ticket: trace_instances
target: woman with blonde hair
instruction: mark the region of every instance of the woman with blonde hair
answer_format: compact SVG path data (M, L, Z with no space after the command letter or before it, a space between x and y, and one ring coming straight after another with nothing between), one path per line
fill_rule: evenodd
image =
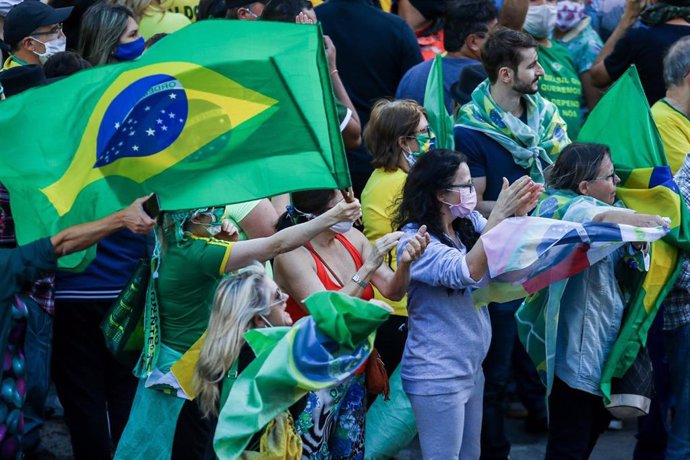
M374 170L363 190L361 197L364 229L364 234L371 243L395 230L392 222L396 203L399 199L408 173L420 155L428 151L432 147L433 135L430 131L425 109L413 100L383 100L377 101L372 110L370 120L365 130L364 137L367 148L373 157L372 163ZM407 334L404 325L407 321L407 298L395 301L384 297L379 290L375 290L375 298L385 301L394 308L394 312L377 333L376 345L390 376L400 362ZM394 271L398 267L394 248L387 255L384 262Z
M221 389L224 379L233 366L239 374L252 359L247 360L245 355L252 354L245 342L244 333L251 329L257 328L292 325L292 320L286 309L286 302L288 297L266 273L264 267L256 261L236 273L221 280L216 290L207 333L196 368L193 381L197 391L197 402L203 415L207 417L217 417L219 407L222 406Z
M234 378L248 366L255 357L244 338L244 334L251 329L278 326L292 326L292 319L286 311L287 296L266 273L263 266L255 261L240 270L221 279L215 291L207 331L195 369L192 384L196 392L195 401L186 401L181 411L175 434L171 459L210 459L215 458L212 442L219 411L228 395ZM190 431L189 427L202 427Z
M138 26L133 11L125 6L102 3L96 3L88 9L82 18L79 37L78 53L94 66L132 60L138 58L144 51L145 43L139 32Z
M139 30L144 40L148 40L152 36L159 33L163 33L170 34L192 23L184 14L169 11L163 6L159 0L113 0L113 3L124 5L132 10L135 18L139 26Z
M142 458L169 458L176 429L205 432L197 417L185 418L181 412L186 398L173 369L178 362L186 363L187 352L193 351L208 327L212 293L224 275L240 269L255 260L264 261L274 258L278 254L301 246L329 227L344 222L351 222L361 215L359 202L347 203L343 200L318 218L267 237L235 242L237 230L228 220L223 219L225 208L219 207L165 211L161 212L158 240L152 259L152 270L145 313L145 343L150 345L145 347L135 370L140 382L129 419L116 453L116 459Z

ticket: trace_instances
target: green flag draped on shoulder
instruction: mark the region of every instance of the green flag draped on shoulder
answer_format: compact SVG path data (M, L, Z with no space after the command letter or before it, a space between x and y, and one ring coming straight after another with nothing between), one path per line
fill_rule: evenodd
M234 382L225 403L220 411L214 437L215 454L221 459L234 459L245 449L252 436L282 412L298 401L310 391L328 388L343 382L362 366L372 351L376 329L388 318L389 312L371 303L336 292L322 291L313 294L304 301L311 315L301 319L291 328L254 329L245 334L245 338L257 356L245 369Z
M424 100L424 107L427 113L429 123L436 136L435 146L438 148L453 149L455 144L453 127L454 125L453 117L449 114L445 105L442 55L436 55L430 71L426 86Z
M180 209L241 202L296 190L349 187L350 182L329 75L322 34L317 26L265 22L206 21L186 27L155 45L138 61L97 67L4 101L0 116L3 150L0 160L0 180L9 190L19 244L53 234L68 226L107 215L148 192L156 192L164 209ZM66 261L65 267L76 267L85 261L83 252Z
M610 89L592 112L579 134L578 141L602 143L610 147L612 160L622 181L617 190L617 195L627 207L642 213L656 214L671 218L670 231L662 240L652 243L650 269L637 280L621 330L603 370L601 388L607 402L610 394L612 378L620 378L633 362L641 346L645 343L648 331L661 303L672 286L677 274L677 248L690 249L690 222L687 209L678 190L665 157L662 144L636 71L633 65Z

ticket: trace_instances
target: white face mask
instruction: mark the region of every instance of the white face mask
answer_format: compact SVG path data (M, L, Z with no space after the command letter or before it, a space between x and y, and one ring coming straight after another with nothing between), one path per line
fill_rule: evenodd
M557 10L555 6L545 4L541 5L535 6L530 6L528 10L524 26L524 30L535 38L540 39L549 37L552 33L555 27L557 16Z
M60 52L64 52L66 48L66 37L62 37L47 42L43 42L33 37L30 37L34 40L44 45L45 49L45 53L40 53L33 51L39 58L42 65L53 55Z
M351 230L353 226L353 222L347 221L342 221L331 226L329 229L335 233L342 234L346 233L350 230Z
M408 163L409 167L412 168L416 162L417 161L417 157L416 157L409 151L403 151L403 156Z

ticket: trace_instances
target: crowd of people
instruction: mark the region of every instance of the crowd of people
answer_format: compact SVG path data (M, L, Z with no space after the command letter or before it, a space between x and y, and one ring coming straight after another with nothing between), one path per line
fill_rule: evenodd
M615 196L620 179L605 138L599 144L576 142L581 127L608 87L635 65L680 195L690 201L690 0L205 0L0 0L1 101L93 68L135 60L179 29L204 20L278 21L320 25L352 183L352 190L309 190L237 204L165 211L151 217L143 208L148 196L105 218L71 227L50 237L18 247L7 190L0 170L0 295L5 311L0 322L0 344L5 356L0 378L0 459L52 458L40 442L49 387L55 384L76 460L157 458L215 459L214 437L235 378L256 361L257 353L245 338L254 329L286 327L310 315L306 300L319 291L335 291L373 305L379 318L371 360L380 359L389 377L399 370L403 391L411 406L424 459L509 459L511 444L503 424L509 397L514 392L526 409L526 430L548 433L547 460L588 459L600 435L615 421L605 406L600 386L604 365L621 328L629 300L619 285L650 254L647 244L631 243L569 279L563 292L548 292L559 311L553 382L544 382L519 338L516 318L533 298L474 307L472 292L492 281L481 236L511 216L535 216L581 223L610 223L646 227L668 226L663 216L630 212ZM690 460L690 254L680 252L680 273L650 329L647 346L654 368L655 393L649 414L639 419L634 459ZM367 409L379 395L370 385L368 363L334 386L309 392L255 435L246 450L268 459L266 432L279 424L295 449L284 458L326 459L366 459ZM155 346L146 346L135 369L115 358L107 348L100 325L142 261L150 260L151 276L146 318L155 324ZM434 58L442 54L444 105L454 119L454 149L439 148L424 98ZM176 364L193 359L193 397L166 387ZM83 272L60 271L56 259L96 244L97 254ZM17 126L33 136L37 127Z

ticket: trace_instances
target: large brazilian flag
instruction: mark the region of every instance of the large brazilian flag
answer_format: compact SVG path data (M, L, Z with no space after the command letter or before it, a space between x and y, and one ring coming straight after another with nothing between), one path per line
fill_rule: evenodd
M0 104L0 129L2 144L0 159L0 181L9 189L18 242L22 244L53 234L68 226L102 217L129 204L134 198L156 191L163 209L169 210L235 203L297 190L347 187L351 183L340 133L322 35L318 26L267 22L221 21L198 22L163 39L137 61L98 67L78 73L64 80L14 96ZM66 269L81 266L88 260L82 252L63 262Z
M641 213L656 214L671 218L670 231L663 239L652 243L649 270L637 280L627 280L631 291L631 298L621 330L603 370L601 388L607 402L610 392L612 379L622 377L634 360L646 340L647 332L661 304L672 286L678 272L678 249L690 250L690 215L675 183L636 70L633 65L608 91L592 112L579 134L578 141L602 143L610 147L612 159L621 181L616 194L628 207Z

